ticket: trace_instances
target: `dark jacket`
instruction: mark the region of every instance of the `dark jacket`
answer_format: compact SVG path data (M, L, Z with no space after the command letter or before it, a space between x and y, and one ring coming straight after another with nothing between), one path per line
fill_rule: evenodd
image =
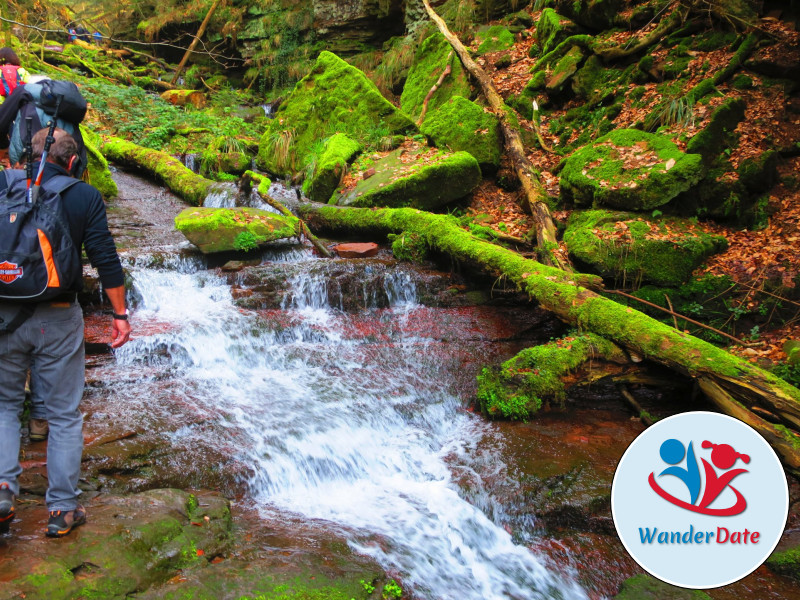
M101 195L94 187L84 182L79 182L62 193L62 203L72 239L76 248L84 248L91 265L97 269L101 282L106 289L124 285L124 277L121 265L112 236L108 228L105 205ZM43 183L55 175L67 175L67 171L60 166L47 162L45 166L42 179ZM0 172L0 193L7 188L7 181L4 172ZM34 164L34 173L37 173L39 163ZM80 288L71 291L80 292Z

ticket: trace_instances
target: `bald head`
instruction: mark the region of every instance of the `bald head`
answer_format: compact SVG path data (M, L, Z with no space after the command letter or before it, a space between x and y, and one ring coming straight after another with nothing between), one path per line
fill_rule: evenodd
M78 145L74 138L63 129L56 128L53 135L54 139L47 156L47 161L52 162L66 169L69 169L71 158L78 154ZM33 157L34 161L40 159L43 153L46 139L49 129L45 127L34 134L32 141Z

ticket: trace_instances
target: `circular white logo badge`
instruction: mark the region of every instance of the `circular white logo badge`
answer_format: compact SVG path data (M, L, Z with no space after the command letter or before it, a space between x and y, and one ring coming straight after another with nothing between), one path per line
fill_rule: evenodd
M669 417L654 424L636 438L623 455L614 477L611 497L613 518L619 536L626 550L641 567L657 578L680 587L704 589L726 585L748 575L765 561L778 543L786 523L789 500L785 474L776 454L763 438L749 426L731 417L711 412L690 412Z

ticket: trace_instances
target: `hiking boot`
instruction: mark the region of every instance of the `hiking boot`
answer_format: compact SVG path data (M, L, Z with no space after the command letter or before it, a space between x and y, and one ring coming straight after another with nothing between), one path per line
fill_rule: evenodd
M29 437L31 441L37 442L47 440L49 429L48 421L44 419L37 419L31 418L29 424Z
M14 518L15 514L15 498L7 483L0 484L0 534L8 532L10 525Z
M47 537L52 537L56 538L65 536L69 534L73 528L80 526L86 522L86 512L84 507L79 505L74 511L50 511L46 532Z

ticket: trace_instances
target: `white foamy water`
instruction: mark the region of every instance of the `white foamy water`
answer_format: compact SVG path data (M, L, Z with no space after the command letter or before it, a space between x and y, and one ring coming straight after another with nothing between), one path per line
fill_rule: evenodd
M576 583L548 571L529 549L515 544L510 535L475 505L491 506L491 498L470 503L455 481L454 469L469 473L481 488L479 464L501 460L485 454L502 442L485 421L461 409L462 401L449 392L452 375L440 367L439 358L426 351L426 341L402 334L404 321L413 318L416 294L412 276L402 271L386 273L382 291L365 293L363 300L367 309L383 292L392 306L374 319L392 343L382 343L375 334L352 327L360 319L331 307L325 276L296 275L286 283L290 293L279 316L263 316L235 307L225 281L207 272L188 267L178 271L134 270L136 292L141 299L135 319L170 323L175 329L134 340L117 353L120 368L146 363L170 392L169 400L159 397L141 380L130 408L149 403L148 410L166 412L165 402L179 402L196 415L219 422L213 439L185 427L172 434L177 443L212 444L235 451L249 469L247 485L254 502L266 512L287 511L310 519L334 522L349 533L352 548L373 557L387 570L398 573L405 587L426 600L586 598Z

